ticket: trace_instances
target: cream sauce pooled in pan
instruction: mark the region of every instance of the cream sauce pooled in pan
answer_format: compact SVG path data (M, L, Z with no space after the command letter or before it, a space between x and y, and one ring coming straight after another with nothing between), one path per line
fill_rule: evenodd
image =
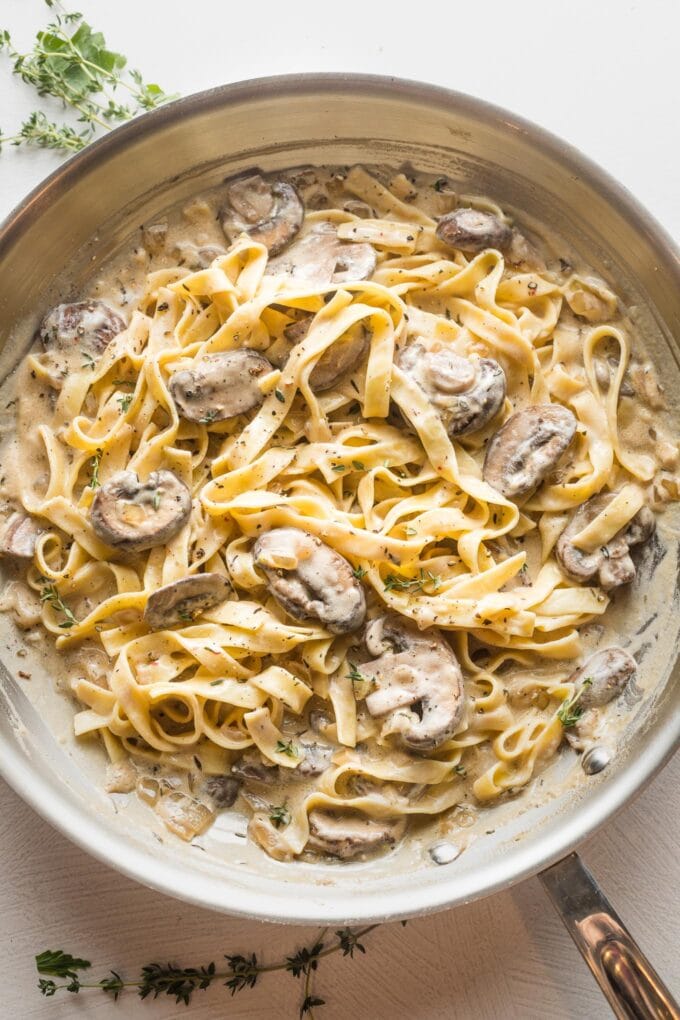
M678 446L665 421L664 396L638 336L617 296L556 241L522 229L489 199L455 194L446 178L356 167L244 175L143 227L138 243L74 300L46 310L34 347L9 382L17 407L1 455L5 523L0 541L10 574L0 605L30 637L47 631L76 700L75 732L80 740L101 740L110 759L109 790L140 793L176 835L190 840L233 804L249 812L249 837L279 861L310 854L349 859L384 850L432 819L464 827L464 817L523 788L569 743L591 774L604 766L615 745L625 694L635 687L636 661L609 636L615 594L633 583L641 560L658 550L657 516L678 497Z

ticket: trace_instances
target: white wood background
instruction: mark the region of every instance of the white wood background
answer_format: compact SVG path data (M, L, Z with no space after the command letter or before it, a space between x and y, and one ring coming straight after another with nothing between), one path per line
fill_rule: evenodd
M349 0L329 7L307 0L284 5L271 0L242 5L222 0L115 0L73 0L111 43L169 91L189 92L221 83L265 74L313 70L369 71L430 80L498 102L540 123L579 146L627 185L680 241L679 130L677 115L677 39L680 28L680 6L673 0L571 0L570 4L492 0L463 6L444 0L417 5ZM313 936L313 931L235 920L190 907L144 889L88 857L55 832L0 782L0 933L3 959L0 1019L181 1017L188 1012L168 999L141 1003L129 992L117 1007L98 993L43 1000L37 991L33 955L45 948L63 948L91 959L98 977L111 966L129 976L152 958L199 965L228 952L255 951L268 962L282 957ZM598 1020L611 1014L535 879L512 890L447 914L384 927L367 938L367 955L352 962L336 957L323 961L315 989L329 1004L316 1012L319 1019L460 1020ZM583 856L669 985L680 995L679 924L680 762L677 758L635 802L583 847ZM231 1017L296 1018L302 989L290 975L272 975L232 1000L224 988L198 993L188 1013L193 1018ZM56 165L54 154L7 151L0 156L0 216ZM41 0L2 0L0 26L10 28L20 49L45 19ZM8 133L34 106L27 89L7 86L7 62L0 62L0 124Z

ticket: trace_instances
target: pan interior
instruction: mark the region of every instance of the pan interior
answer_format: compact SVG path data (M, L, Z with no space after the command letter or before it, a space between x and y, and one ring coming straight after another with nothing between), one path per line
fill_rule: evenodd
M420 86L369 79L319 76L231 87L187 100L119 131L66 166L29 198L0 235L0 273L16 282L0 296L3 379L26 352L41 314L60 297L82 292L89 277L133 239L140 226L164 210L254 165L268 171L304 164L408 163L420 171L445 174L464 191L488 195L560 234L587 264L609 281L626 304L664 382L672 413L680 421L680 374L673 332L680 319L678 268L675 254L653 223L637 211L624 194L566 148L506 115L460 96ZM678 512L671 510L661 520L662 551L647 555L632 591L618 598L609 613L613 639L628 644L641 661L639 694L629 711L615 762L601 776L585 778L572 753L564 751L521 795L480 813L464 853L452 864L437 868L426 851L433 838L409 840L390 856L359 864L279 864L244 839L245 820L226 813L208 833L188 845L172 837L137 798L103 793L104 752L71 738L73 704L60 690L54 662L38 648L18 660L18 638L1 614L3 680L0 701L1 762L8 780L43 814L92 852L149 885L216 909L285 921L335 921L406 915L469 900L522 877L563 853L617 807L653 772L673 745L674 654L680 628L677 592ZM19 669L32 675L29 681L15 679Z

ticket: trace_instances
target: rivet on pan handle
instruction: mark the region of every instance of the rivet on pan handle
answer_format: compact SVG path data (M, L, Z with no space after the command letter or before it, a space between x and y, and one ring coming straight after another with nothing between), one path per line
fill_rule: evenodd
M680 1009L662 980L641 951L577 854L572 853L539 875L551 900L605 995L615 1015L622 1020L680 1020Z

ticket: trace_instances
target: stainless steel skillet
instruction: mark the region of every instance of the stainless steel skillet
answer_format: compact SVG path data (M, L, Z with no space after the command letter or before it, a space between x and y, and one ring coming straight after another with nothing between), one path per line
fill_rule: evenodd
M84 278L153 214L249 165L272 169L307 163L410 162L419 169L448 174L465 190L490 193L504 204L527 211L566 238L598 272L614 278L627 304L635 306L674 405L680 403L680 258L671 240L630 195L571 147L513 115L460 94L416 83L355 75L303 75L241 83L193 96L124 126L68 162L36 189L8 219L0 231L0 321L5 373L22 356L34 325L51 298ZM652 583L638 593L658 615L641 658L644 694L612 764L602 775L565 783L564 771L554 774L549 798L525 804L521 813L498 810L494 833L476 841L456 863L441 869L426 865L411 846L387 859L342 868L319 865L282 866L225 838L200 855L172 842L159 844L132 811L116 812L101 790L98 762L53 734L67 728L70 707L51 690L46 673L37 706L12 678L16 665L5 652L0 695L0 768L9 782L35 809L86 850L147 885L198 904L234 914L291 923L335 923L405 917L450 907L499 890L538 872L617 1013L624 1017L680 1016L655 972L639 953L587 873L570 852L642 788L675 750L680 734L678 666L653 637L664 633L667 648L676 648L680 622L676 591Z

